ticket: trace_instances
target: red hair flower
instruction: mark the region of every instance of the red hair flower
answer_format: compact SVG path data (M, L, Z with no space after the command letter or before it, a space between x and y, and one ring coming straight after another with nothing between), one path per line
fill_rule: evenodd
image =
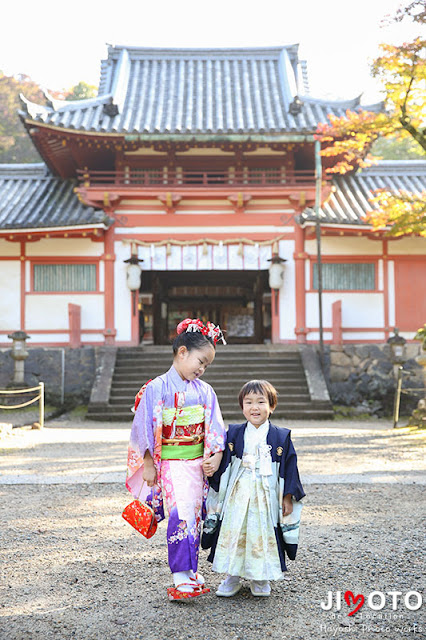
M216 326L212 323L209 320L205 326L200 319L193 319L187 318L181 322L177 326L177 333L178 335L185 332L197 331L201 332L205 336L211 338L214 342L215 346L218 339L222 340L225 345L226 343L223 334L219 326Z

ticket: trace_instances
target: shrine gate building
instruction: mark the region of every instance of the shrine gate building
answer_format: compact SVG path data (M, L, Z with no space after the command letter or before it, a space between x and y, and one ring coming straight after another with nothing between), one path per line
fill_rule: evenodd
M21 328L31 335L31 345L136 345L143 341L168 344L178 322L185 317L201 317L222 325L229 343L315 343L319 339L317 256L313 210L315 201L314 136L318 123L326 121L329 114L344 115L347 109L361 109L359 101L331 102L310 97L305 64L298 59L298 46L257 49L153 49L113 46L102 63L98 97L76 102L59 101L47 96L46 107L23 100L22 120L44 162L37 165L4 165L0 167L0 231L1 291L0 342L8 346L7 334ZM406 188L420 193L426 186L426 161L388 162L322 183L320 208L324 289L324 338L326 342L385 342L395 324L408 340L426 318L426 240L415 236L394 240L372 231L363 218L371 208L369 198L377 187ZM129 290L128 261L137 257L143 271L138 291ZM278 289L270 289L271 258L277 255L285 260Z

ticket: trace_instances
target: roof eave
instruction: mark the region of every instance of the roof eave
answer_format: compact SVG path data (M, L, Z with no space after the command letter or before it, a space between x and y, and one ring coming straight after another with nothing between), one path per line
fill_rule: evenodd
M99 229L107 231L109 227L103 223L96 223L92 224L69 225L65 226L61 225L57 227L53 226L47 227L36 227L22 228L24 227L14 228L0 227L0 234L12 234L45 233L62 231L66 232L71 231L85 231L95 229Z

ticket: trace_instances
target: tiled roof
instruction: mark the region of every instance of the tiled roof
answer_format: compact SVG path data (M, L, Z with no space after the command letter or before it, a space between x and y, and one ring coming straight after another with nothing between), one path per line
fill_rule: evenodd
M21 229L63 227L90 225L102 226L107 222L103 211L98 211L81 203L74 192L75 182L53 177L43 163L36 164L6 164L0 165L0 229Z
M92 132L153 135L192 134L272 134L307 133L315 131L318 123L326 121L329 113L344 116L346 109L360 109L360 99L340 102L332 102L302 96L308 88L306 64L298 59L298 44L279 48L237 49L152 49L132 47L110 46L107 60L102 62L98 98L74 102L57 101L48 96L48 106L37 105L22 98L24 109L20 117L66 129ZM291 115L288 108L298 94L304 104L299 114Z
M325 223L361 225L366 224L363 217L374 208L369 201L375 190L384 188L394 192L405 190L419 195L426 190L426 161L420 160L406 161L381 161L377 164L351 175L335 177L332 182L334 190L329 199L322 207L320 211L321 221ZM302 220L306 221L315 219L312 209L307 209L302 216Z

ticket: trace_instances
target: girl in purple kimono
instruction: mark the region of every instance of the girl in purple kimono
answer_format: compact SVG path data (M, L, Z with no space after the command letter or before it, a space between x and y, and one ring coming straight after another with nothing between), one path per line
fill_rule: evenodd
M225 445L225 429L216 395L211 386L199 379L214 359L216 340L223 337L220 328L208 322L206 326L199 320L186 319L178 325L176 338L173 343L173 364L167 372L146 384L140 393L130 437L126 486L133 495L151 506L154 510L158 522L164 519L164 503L169 516L167 534L169 566L173 575L174 587L168 589L168 595L171 600L198 596L209 591L205 586L203 577L197 572L202 513L208 488L206 477L212 476L219 467Z

